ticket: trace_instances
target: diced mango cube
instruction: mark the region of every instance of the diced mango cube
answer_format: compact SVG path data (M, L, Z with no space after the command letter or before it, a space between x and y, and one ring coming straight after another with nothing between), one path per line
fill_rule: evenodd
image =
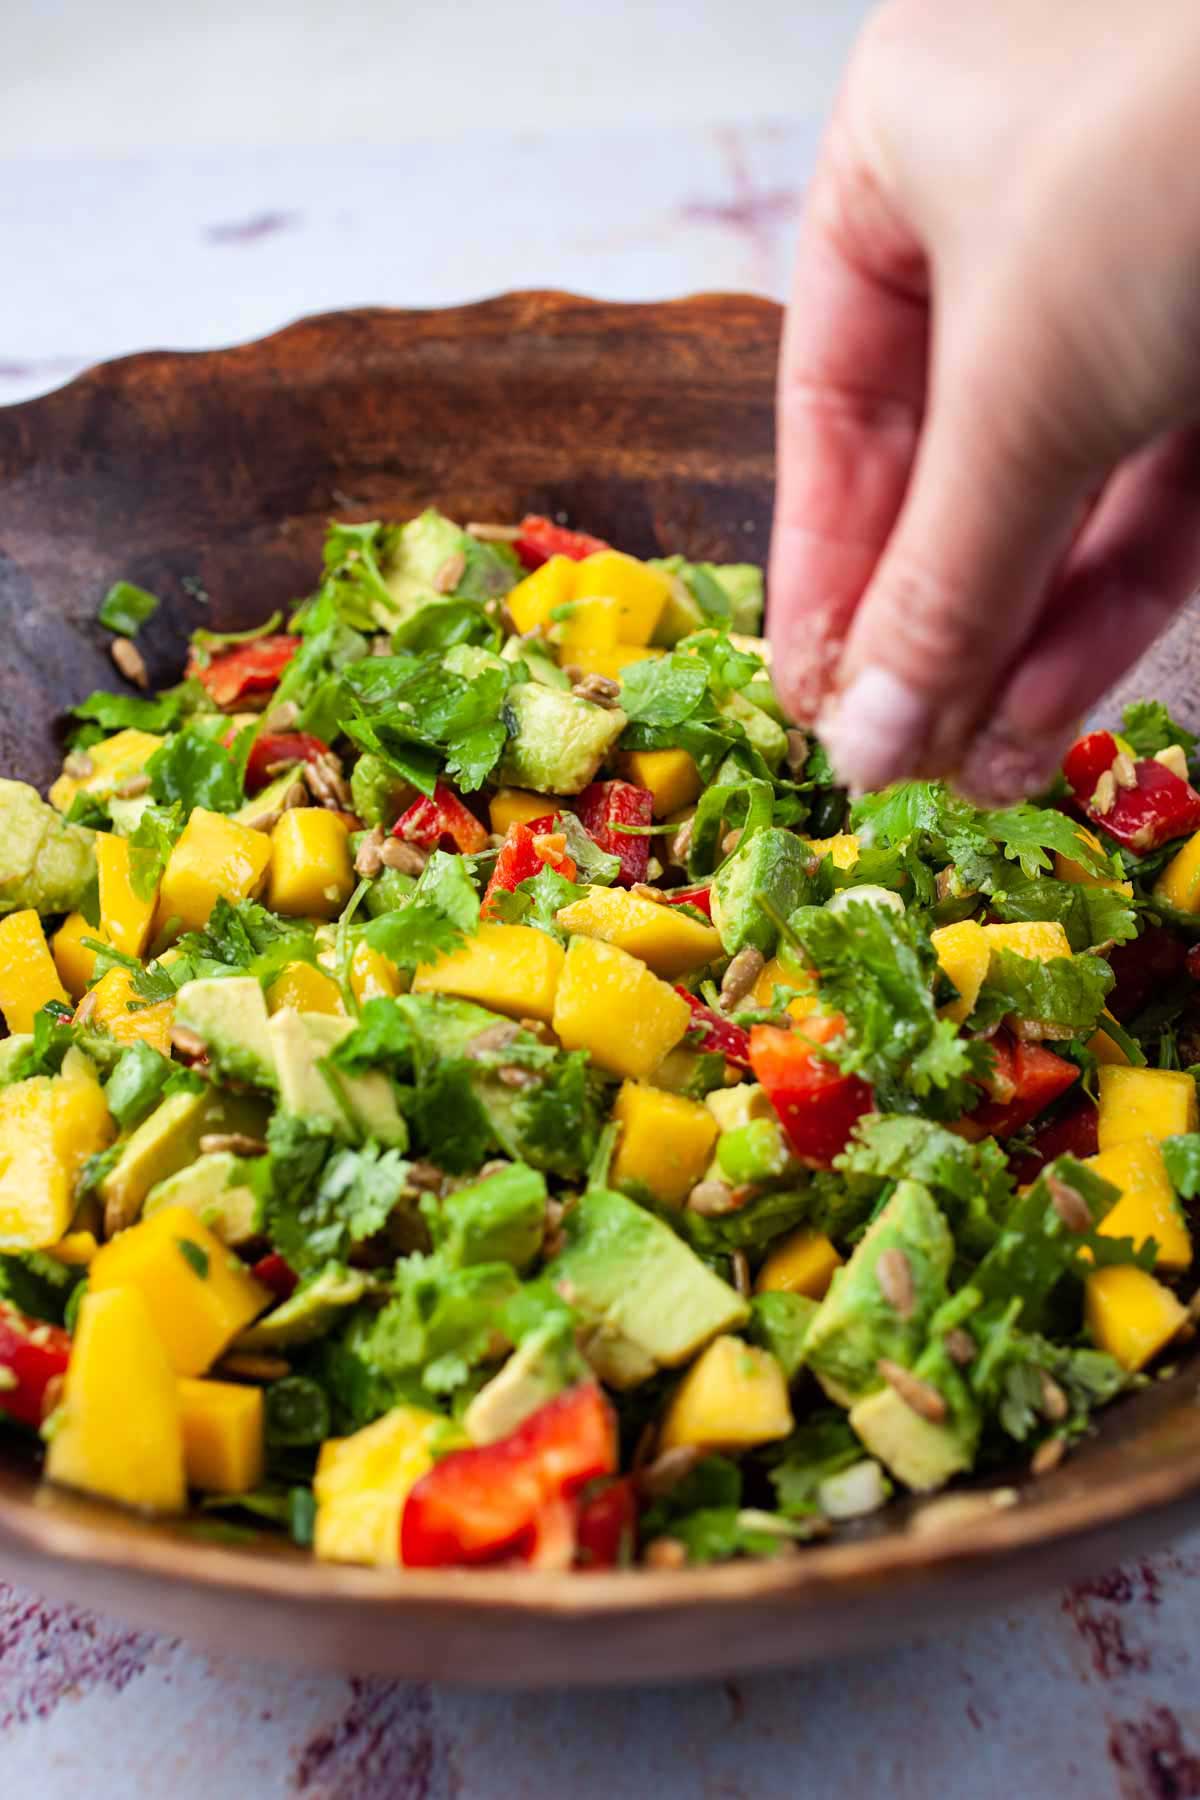
M552 1024L565 1049L586 1049L598 1066L620 1076L643 1078L649 1076L687 1031L692 1015L687 1003L638 959L618 946L597 938L578 936L570 939L553 1010Z
M1063 926L1058 921L1023 921L1019 922L987 924L981 927L992 955L1004 949L1030 960L1045 962L1070 957L1072 953L1069 940Z
M556 921L569 933L603 939L632 953L663 978L673 979L709 964L722 954L721 941L715 928L691 918L671 905L648 900L622 889L592 886L585 897L559 910Z
M552 635L561 647L563 661L571 661L575 650L611 650L624 641L623 630L625 610L619 601L610 596L595 596L585 599L577 599L573 604L568 617L552 628Z
M162 737L130 727L93 746L84 753L91 765L91 773L81 777L61 774L50 789L48 796L51 804L62 813L68 811L77 793L84 792L102 797L112 793L120 785L143 772L148 761L163 742Z
M1101 1234L1116 1238L1131 1238L1137 1248L1152 1237L1158 1244L1157 1266L1173 1272L1188 1267L1192 1260L1192 1246L1189 1231L1167 1173L1159 1143L1153 1138L1131 1139L1088 1159L1085 1165L1121 1190L1121 1198L1098 1226Z
M98 873L101 928L100 936L125 955L141 958L149 939L157 901L157 883L148 900L140 897L132 883L129 840L110 833L100 832L95 839Z
M401 990L399 974L395 964L387 957L365 942L359 942L354 951L350 967L350 986L360 1005L373 998L394 998Z
M327 973L306 962L294 962L286 966L266 992L268 1012L272 1014L289 1007L297 1011L336 1015L345 1011L337 982Z
M264 1472L264 1407L261 1387L181 1376L177 1381L187 1485L212 1493L244 1494L259 1486Z
M30 1033L37 1013L51 1001L67 1002L67 995L47 944L39 916L33 909L24 909L0 918L0 1007L10 1034Z
M1196 1131L1199 1119L1195 1081L1184 1072L1107 1064L1099 1069L1099 1104L1098 1143L1102 1152L1133 1139L1148 1137L1161 1140L1174 1135Z
M611 1169L612 1182L619 1188L631 1183L643 1185L655 1199L670 1205L681 1204L707 1168L718 1133L715 1119L704 1103L628 1080L623 1083L611 1115L622 1127Z
M74 1181L85 1159L107 1146L113 1135L113 1126L92 1064L76 1050L69 1051L59 1077L35 1077L0 1088L0 1248L6 1252L50 1248L67 1232L74 1211Z
M650 791L653 797L653 816L661 819L691 804L699 795L703 785L699 770L691 754L683 749L658 749L626 752L620 760L622 771L628 780Z
M170 998L147 1005L134 990L132 973L123 967L115 967L107 972L90 992L94 1000L90 1013L90 1024L106 1031L119 1042L129 1045L141 1041L165 1055L170 1054L174 1003Z
M180 1205L165 1208L106 1242L89 1269L89 1290L95 1293L118 1287L133 1287L141 1291L175 1372L182 1375L202 1375L233 1340L273 1300L270 1291L251 1276L242 1263L188 1208Z
M561 661L575 666L584 674L597 674L620 682L626 668L635 663L660 657L666 653L662 649L621 644L610 648L573 648L562 653Z
M804 838L803 840L817 857L822 860L827 856L832 857L835 868L842 870L852 869L860 858L860 840L856 834L839 833L829 837L818 839Z
M342 911L355 885L346 825L336 813L318 806L285 810L271 832L271 863L267 902L270 909L285 916L334 918Z
M93 978L96 953L84 947L83 938L103 942L103 935L99 928L89 925L83 914L76 912L69 914L51 940L50 948L60 980L71 1000L79 1002Z
M506 597L506 606L518 632L526 634L550 623L552 613L558 607L574 600L578 563L564 555L555 555L513 587Z
M46 1250L46 1255L68 1267L86 1268L93 1259L99 1248L97 1238L91 1230L79 1229L68 1232Z
M825 1234L811 1227L799 1227L769 1253L760 1270L755 1285L757 1292L789 1292L819 1301L823 1298L842 1259L832 1242Z
M595 596L609 597L618 603L620 628L616 641L631 645L648 645L671 592L667 577L625 553L610 549L597 552L581 560L577 565L574 598L579 601Z
M1187 1320L1187 1311L1174 1294L1146 1272L1127 1264L1100 1269L1086 1278L1085 1315L1088 1328L1097 1347L1110 1353L1129 1373L1139 1370L1167 1345Z
M554 1011L555 995L564 962L564 950L551 936L533 927L486 922L458 948L431 964L418 967L412 983L413 992L441 992L476 1001L484 1006L517 1019L529 1017L548 1023Z
M1080 885L1106 888L1131 898L1133 890L1131 882L1123 881L1114 876L1099 876L1091 874L1083 865L1057 851L1054 857L1054 875L1058 880L1072 882ZM1100 851L1102 846L1097 836L1085 827L1077 824L1076 831L1093 850Z
M225 816L200 808L194 809L167 862L161 882L157 925L162 930L173 923L176 930L203 930L217 899L223 897L231 902L256 897L266 877L271 857L271 838Z
M409 1492L434 1463L434 1446L440 1451L466 1442L465 1435L443 1417L416 1407L400 1406L347 1438L326 1440L319 1450L313 1490L317 1508L313 1549L318 1559L396 1568L400 1561L400 1521Z
M973 1010L990 965L991 947L982 926L975 920L965 920L935 930L931 933L930 941L937 955L940 967L958 990L958 998L942 1007L943 1015L960 1025Z
M683 1377L671 1400L659 1435L660 1449L692 1447L711 1452L738 1452L787 1436L794 1426L786 1380L779 1362L769 1351L751 1346L735 1336L720 1336L710 1344Z
M182 1512L186 1501L183 1437L175 1378L143 1294L130 1287L115 1287L101 1293L89 1289L80 1305L61 1402L47 1423L46 1475L53 1481L148 1513Z
M1154 894L1178 910L1190 913L1200 912L1200 832L1196 832L1163 869L1154 886Z
M819 1002L814 978L806 972L798 972L784 966L780 958L772 957L766 962L757 979L751 996L756 1007L768 1008L773 1004L775 987L799 989L785 1009L793 1018L803 1018L815 1010Z
M502 786L492 797L489 803L489 820L492 832L504 837L513 824L526 823L542 818L556 811L556 803L545 795L527 790Z

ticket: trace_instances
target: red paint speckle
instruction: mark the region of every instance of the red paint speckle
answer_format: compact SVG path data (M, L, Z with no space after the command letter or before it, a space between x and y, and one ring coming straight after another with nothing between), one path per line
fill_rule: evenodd
M1186 1748L1178 1720L1168 1707L1154 1705L1141 1719L1115 1722L1110 1729L1108 1744L1109 1755L1118 1769L1123 1800L1193 1800L1200 1795L1200 1759Z
M52 1606L27 1594L0 1584L0 1730L50 1715L60 1703L102 1686L118 1693L143 1672L157 1641L151 1634L123 1629L74 1608Z
M291 212L273 212L269 211L238 221L218 223L207 228L205 235L209 241L216 244L237 246L255 243L288 230L298 222L299 215Z
M1061 1604L1087 1646L1093 1670L1104 1679L1149 1670L1150 1658L1147 1648L1130 1644L1127 1629L1128 1620L1120 1616L1129 1609L1158 1607L1161 1597L1161 1577L1153 1564L1146 1560L1117 1568L1096 1579L1076 1585L1066 1592Z
M339 1717L328 1727L311 1737L298 1754L293 1783L296 1791L313 1795L316 1800L429 1800L437 1759L430 1691L425 1685L395 1684L369 1678L350 1679L351 1701Z

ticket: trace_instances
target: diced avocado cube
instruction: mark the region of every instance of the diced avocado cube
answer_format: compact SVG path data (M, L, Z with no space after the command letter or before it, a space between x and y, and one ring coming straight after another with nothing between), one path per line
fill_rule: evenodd
M474 681L486 672L497 669L504 673L509 672L501 655L482 647L466 644L457 644L445 651L442 658L442 667L466 681Z
M679 1367L718 1334L737 1329L749 1318L749 1306L735 1290L711 1271L666 1224L628 1198L605 1188L587 1191L565 1220L566 1245L547 1270L558 1292L593 1329L584 1351L601 1378L619 1388L634 1385L661 1367Z
M114 834L125 837L131 836L141 822L148 807L153 803L151 793L127 797L112 795L105 802Z
M0 1087L21 1076L12 1073L25 1051L33 1042L32 1034L24 1033L10 1036L0 1042Z
M268 1030L275 1057L282 1105L288 1112L328 1120L342 1136L372 1138L388 1147L405 1148L408 1131L397 1104L390 1079L381 1070L355 1074L329 1068L327 1060L335 1046L355 1027L350 1019L283 1008L270 1019Z
M895 1477L915 1492L929 1492L946 1484L952 1477L972 1469L981 1430L981 1414L957 1369L950 1363L940 1342L930 1344L917 1362L913 1374L932 1385L948 1404L945 1420L929 1419L909 1405L898 1390L887 1384L856 1402L848 1414L850 1425L868 1449Z
M777 696L769 674L765 670L753 678L742 691L746 699L782 727L786 728L788 720Z
M763 571L758 565L744 563L721 565L707 564L701 565L724 589L730 604L729 630L741 634L755 635L761 630L765 600Z
M949 1227L926 1187L907 1179L900 1182L855 1249L849 1261L836 1271L806 1338L804 1360L831 1399L846 1408L883 1385L877 1366L882 1357L911 1368L923 1346L932 1314L947 1297L946 1285L954 1248ZM908 1268L909 1305L895 1305L879 1279L880 1258L892 1251L900 1252ZM894 1294L898 1282L888 1284Z
M298 771L294 768L284 771L242 804L231 816L236 823L252 826L279 810L298 778Z
M810 1325L819 1308L819 1302L799 1293L780 1291L770 1291L756 1294L751 1302L751 1320L746 1334L750 1341L770 1351L780 1363L789 1384L795 1379L803 1365L805 1343Z
M209 1134L238 1133L258 1138L265 1135L267 1116L265 1103L258 1097L234 1095L207 1089L202 1093L183 1092L167 1097L125 1140L116 1161L99 1185L98 1192L107 1210L125 1226L134 1223L151 1188L195 1160L199 1153L200 1139Z
M682 558L652 560L650 565L666 577L669 587L669 595L661 613L651 640L654 645L670 648L689 635L703 628L709 621L679 570Z
M266 1004L258 980L251 976L197 979L181 986L176 997L175 1022L203 1040L211 1065L219 1075L253 1086L274 1090L278 1082Z
M350 782L354 810L367 826L383 825L390 827L403 809L412 791L411 785L402 779L381 757L369 752L358 758L351 771Z
M260 1235L262 1228L261 1203L251 1187L245 1183L246 1161L230 1152L220 1151L201 1155L195 1161L155 1184L146 1197L143 1210L147 1218L167 1206L185 1205L226 1244L235 1247Z
M769 767L774 770L780 765L787 747L787 740L784 728L743 693L733 692L720 705L719 710L742 726L751 745L758 750Z
M712 917L726 952L732 955L748 945L769 958L778 944L778 929L758 901L763 895L778 916L786 919L803 899L808 889L807 867L810 853L797 836L779 827L767 827L742 842L717 873L711 892Z
M578 1350L571 1335L552 1325L533 1331L511 1355L497 1374L481 1388L467 1407L462 1422L474 1444L488 1444L507 1436L543 1404L565 1389L589 1377L590 1367Z
M571 683L564 670L553 660L548 651L540 642L511 635L505 642L501 654L502 659L509 663L523 662L527 667L531 680L536 683L565 691L569 690Z
M367 1291L370 1284L368 1276L359 1270L332 1264L300 1286L284 1301L238 1337L236 1348L250 1350L277 1350L311 1342L325 1334L340 1314L356 1304Z
M434 583L451 557L465 553L464 541L466 534L450 519L430 508L392 533L383 575L394 605L390 612L379 602L373 604L378 623L385 629L394 627L426 604L436 604L446 596Z
M0 778L0 914L32 908L42 914L77 911L96 875L93 831L67 824L28 784Z
M510 689L503 709L511 733L497 778L503 784L554 794L573 794L582 791L593 779L625 727L626 715L617 707L607 709L567 692L533 682L516 684Z
M520 1270L530 1263L540 1248L545 1231L546 1185L544 1176L519 1162L451 1192L441 1200L428 1200L422 1207L436 1245L455 1267L507 1261Z

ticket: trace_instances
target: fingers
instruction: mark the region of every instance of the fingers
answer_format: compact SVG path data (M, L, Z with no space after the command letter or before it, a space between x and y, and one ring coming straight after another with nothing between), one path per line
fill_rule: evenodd
M825 698L853 615L901 508L919 435L926 377L927 311L920 249L895 218L855 156L842 123L836 119L808 201L782 352L778 400L778 488L770 567L770 629L781 696L795 717L811 723Z
M1079 537L1049 595L1042 618L1005 685L994 719L973 742L956 783L974 798L988 804L1007 804L1048 783L1080 718L1163 629L1200 581L1200 430L1192 429L1167 437L1130 459L1113 479Z

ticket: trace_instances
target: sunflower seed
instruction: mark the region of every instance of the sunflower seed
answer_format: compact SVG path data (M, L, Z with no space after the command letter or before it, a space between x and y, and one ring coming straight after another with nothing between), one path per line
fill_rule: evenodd
M92 776L96 770L93 759L85 753L76 751L69 754L64 761L62 771L68 778L82 781Z
M753 989L765 965L765 958L757 948L746 946L737 952L729 964L721 984L719 1002L722 1011L729 1012Z
M1059 1384L1044 1370L1038 1370L1041 1389L1041 1410L1045 1418L1053 1423L1059 1423L1067 1417L1070 1409L1067 1395Z
M945 1400L937 1388L889 1358L880 1358L876 1363L877 1372L910 1408L920 1416L935 1424L945 1420L948 1410Z
M229 1153L236 1156L253 1157L266 1155L268 1147L265 1141L245 1133L232 1132L202 1134L198 1146L201 1154L212 1154Z
M969 1365L974 1360L976 1353L976 1344L971 1335L962 1328L954 1327L944 1335L943 1342L947 1353L956 1364L962 1367Z
M478 1060L495 1052L507 1049L519 1034L519 1026L507 1021L500 1021L482 1030L466 1044L464 1055L471 1060Z
M743 827L737 827L726 833L721 840L721 852L726 856L732 855L740 844L743 834Z
M668 856L672 864L686 865L691 845L695 815L693 814L681 822L668 843Z
M465 528L470 535L483 542L516 542L522 534L520 526L480 522L468 522Z
M663 1451L639 1470L638 1487L646 1497L658 1498L670 1493L696 1466L706 1453L703 1447L694 1445L679 1445Z
M686 1202L687 1208L703 1217L718 1217L738 1209L731 1188L723 1181L713 1178L701 1181L692 1187Z
M459 550L448 556L434 575L433 586L436 592L443 594L449 594L454 592L462 578L466 567L466 557L464 552Z
M785 756L786 765L790 773L797 775L802 772L808 759L810 746L807 733L795 728L786 731L787 745Z
M1110 812L1115 804L1116 794L1116 780L1112 770L1107 770L1100 775L1091 799L1090 808L1094 813L1103 816Z
M281 1357L265 1354L235 1351L225 1356L218 1365L217 1375L254 1382L268 1383L285 1378L291 1373L290 1364Z
M688 1558L685 1546L677 1539L666 1537L659 1537L646 1545L643 1554L644 1565L649 1568L659 1570L677 1570L686 1566Z
M1088 1232L1092 1227L1092 1218L1088 1206L1078 1191L1052 1172L1047 1177L1047 1187L1053 1209L1067 1230L1076 1234Z
M145 661L137 647L127 638L118 638L113 642L110 652L113 663L124 677L134 685L144 690L150 685Z
M745 1252L739 1249L733 1252L731 1259L732 1284L737 1292L744 1298L748 1298L752 1290L749 1262Z
M265 731L275 733L290 731L295 725L299 717L299 708L294 701L286 700L276 704L265 716L263 723Z
M1188 767L1186 754L1180 744L1170 744L1155 754L1154 759L1182 780L1188 780Z
M629 890L630 896L658 904L665 904L666 900L662 890L648 884L639 882L632 884Z
M424 868L429 854L419 846L391 837L384 842L380 849L380 857L383 867L412 875L419 875Z
M915 1310L916 1298L915 1288L909 1260L901 1248L893 1246L883 1250L876 1261L875 1272L876 1281L885 1300L903 1321L909 1319Z
M115 796L123 799L138 797L148 792L151 787L151 777L145 773L140 773L126 779L114 789Z
M199 1058L206 1055L206 1043L197 1033L182 1025L176 1024L171 1027L171 1040L174 1048L186 1057Z
M611 710L616 707L621 690L620 682L596 673L587 673L572 685L571 691L574 696L597 705L606 710Z
M1111 766L1111 771L1116 787L1128 790L1137 787L1136 769L1132 758L1124 751L1118 753Z
M1066 1452L1066 1441L1060 1436L1053 1436L1044 1440L1035 1451L1030 1463L1030 1471L1033 1476L1038 1477L1047 1474L1060 1465Z
M502 1084L513 1089L524 1089L538 1082L538 1077L534 1071L514 1065L503 1065L497 1071L497 1077Z

